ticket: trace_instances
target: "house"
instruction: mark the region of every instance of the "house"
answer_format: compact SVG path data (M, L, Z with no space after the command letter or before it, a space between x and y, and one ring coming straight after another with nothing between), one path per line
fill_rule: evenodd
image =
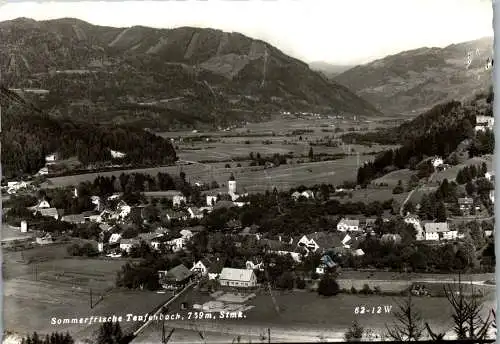
M438 168L440 166L444 164L444 160L440 157L433 157L431 161L432 165L434 168Z
M337 225L337 231L343 232L350 231L358 231L360 230L359 225L359 220L355 219L348 219L344 218L339 221Z
M294 191L296 192L293 192L291 196L293 200L294 199L296 201L301 197L301 193L298 192L298 191Z
M401 242L402 238L399 234L394 234L389 233L382 235L382 236L380 240L386 243L391 242L396 243L396 244Z
M54 242L51 234L49 233L48 233L43 236L37 236L35 240L37 244L42 245L50 244Z
M456 230L450 230L447 222L443 222L437 223L433 222L429 222L424 225L425 236L425 240L431 240L435 241L442 240L450 240L457 239L458 233Z
M186 267L182 264L181 264L167 271L158 271L158 276L160 285L165 289L174 290L178 289L183 288L190 283L194 275L195 274Z
M143 241L147 243L149 243L155 239L162 237L163 237L163 234L151 232L147 232L149 233L139 233L138 235L138 239Z
M487 172L486 172L484 176L488 181L493 182L494 182L495 178L495 172L493 171L489 171Z
M45 161L48 163L57 161L58 159L58 155L57 153L53 153L51 154L50 154L45 157Z
M132 209L132 207L128 205L123 201L123 200L119 202L116 208L116 211L114 215L115 219L117 217L121 219L123 219L127 217L130 213Z
M309 190L306 190L301 193L301 196L306 198L309 199L314 199L314 195L313 191Z
M102 223L97 226L104 232L106 232L112 229L114 227L110 225L105 223Z
M181 211L177 211L170 209L168 209L165 213L165 217L168 221L177 220L187 220L188 216L185 212Z
M60 215L59 211L55 208L42 208L37 210L37 213L44 217L51 217L55 219L55 220L59 219Z
M39 175L48 175L49 173L48 167L44 167L40 169L37 173Z
M370 231L374 229L375 228L377 219L373 218L365 218L362 224L360 222L360 224L363 228L366 231Z
M175 207L179 207L183 204L186 204L187 200L185 196L181 193L180 193L173 196L173 206Z
M205 215L205 210L207 213L210 212L211 208L204 207L200 208L193 207L189 207L188 210L189 215L191 219L203 219L203 218Z
M310 252L325 252L330 250L337 246L341 246L342 242L337 234L325 232L317 232L303 236L298 240L296 240L297 246L305 249L307 253Z
M304 235L298 240L297 244L298 246L303 247L309 252L316 252L320 247L315 241L313 238L309 239L308 236Z
M27 188L30 184L30 183L22 181L18 182L8 182L7 189L7 193L9 194L13 194L19 191L19 190Z
M110 150L110 151L112 158L119 159L123 158L127 155L125 153L113 150Z
M140 245L140 240L138 239L121 239L119 244L120 250L127 251L125 252L129 253L132 247Z
M193 235L191 231L187 230L183 230L180 232L180 236L175 238L168 241L167 240L167 245L169 245L172 250L172 251L176 252L180 251L184 249L187 242L191 239Z
M115 244L119 242L120 242L121 238L121 234L117 233L113 233L110 237L108 242L110 243L108 244Z
M206 195L206 205L209 207L211 207L215 205L217 201L217 195Z
M189 240L193 237L193 233L192 231L187 229L184 229L179 232L181 236L187 240Z
M316 273L321 275L325 273L327 269L331 269L337 266L337 265L330 256L325 254L321 258L319 266L316 269Z
M221 273L219 277L219 282L221 286L235 287L244 288L251 288L257 286L257 278L253 270L245 269L223 268Z
M39 209L44 208L50 208L50 204L49 203L46 199L41 199L43 200L40 200L37 206L35 207Z
M469 216L473 206L473 199L468 197L464 197L466 198L458 198L458 202L459 208L463 216Z
M417 215L412 215L408 213L406 217L405 216L404 221L406 224L410 224L415 228L416 234L416 240L420 241L425 239L424 230L422 226L422 224L420 220Z
M61 222L62 221L74 224L81 224L85 223L85 217L81 214L73 214L69 215L66 215L61 218Z
M363 250L361 249L357 249L353 251L353 255L356 256L363 256L365 254Z
M197 274L198 274L201 276L205 276L208 274L209 268L212 263L209 259L205 258L204 258L193 264L193 266L190 270Z
M246 269L253 270L265 271L264 270L264 266L263 262L257 263L259 264L253 264L255 263L249 260L245 262Z
M476 116L476 125L475 130L478 131L486 131L486 129L493 130L494 122L494 118L493 116L489 116L479 115L480 116Z
M239 194L237 188L237 184L235 178L233 174L232 173L228 181L228 194L233 202L235 201L242 196L246 196L249 194L247 193L243 194Z

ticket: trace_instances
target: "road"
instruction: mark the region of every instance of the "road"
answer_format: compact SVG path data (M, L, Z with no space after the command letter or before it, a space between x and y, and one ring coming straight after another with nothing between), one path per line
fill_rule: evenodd
M149 319L146 323L145 323L138 329L134 332L133 333L134 337L135 337L140 334L140 332L144 330L148 326L152 323L155 316L159 316L163 309L167 307L181 295L183 294L193 286L197 282L192 282L188 285L178 293L167 301L167 302L160 307L158 309Z

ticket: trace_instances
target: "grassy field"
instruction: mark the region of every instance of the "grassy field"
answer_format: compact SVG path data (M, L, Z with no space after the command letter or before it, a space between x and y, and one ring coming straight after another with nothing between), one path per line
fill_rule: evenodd
M249 192L262 192L274 186L282 190L301 185L313 185L319 183L330 183L337 185L346 180L352 180L356 177L357 165L357 157L348 157L346 158L332 161L285 165L268 169L258 167L224 168L225 163L205 164L194 164L181 166L173 166L143 169L97 173L51 178L49 187L60 187L72 185L86 181L92 181L98 176L119 176L122 172L131 173L137 172L155 175L159 172L166 172L176 176L183 170L191 183L198 182L210 182L212 178L222 185L226 183L233 172L240 188L245 189Z
M171 295L142 291L114 290L116 273L126 261L121 259L88 259L68 258L66 248L69 244L49 245L22 251L7 251L3 253L3 261L4 329L23 335L29 332L49 333L53 331L69 331L75 338L82 339L93 335L100 325L51 325L51 317L69 318L76 317L87 317L93 315L107 316L112 314L123 315L130 313L138 314L147 312L168 299ZM138 325L131 322L122 324L124 331ZM94 309L90 309L90 289L92 289ZM100 295L104 298L99 301Z
M342 202L372 202L377 201L381 202L392 199L396 200L398 202L402 202L406 198L408 194L407 192L399 194L393 194L391 189L384 188L376 189L372 189L368 188L366 189L352 190L352 198L347 196L342 197L338 196L332 196L331 199L336 199Z
M398 184L399 180L401 180L404 188L405 187L409 184L408 183L412 175L416 174L416 172L408 169L401 169L403 170L399 170L391 172L383 176L372 181L372 184L376 185L384 183L388 185L388 187L393 188Z

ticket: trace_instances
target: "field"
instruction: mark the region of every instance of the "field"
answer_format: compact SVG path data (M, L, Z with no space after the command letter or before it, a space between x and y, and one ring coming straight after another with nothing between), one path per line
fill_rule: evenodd
M169 298L170 294L158 294L153 292L120 290L114 289L116 273L126 261L122 260L86 259L74 259L66 257L66 245L50 245L20 252L5 252L4 257L3 276L4 312L4 329L23 335L29 332L49 333L53 331L70 331L75 338L81 339L92 336L100 324L88 325L67 324L61 325L51 324L51 318L67 318L97 316L108 316L113 314L125 316L126 313L145 314ZM137 326L137 323L129 322L121 325L125 331ZM93 309L90 308L90 289L92 289ZM23 264L23 259L33 263Z
M397 185L400 180L402 181L402 185L405 189L408 184L412 175L416 174L416 172L408 169L401 169L403 170L399 170L391 172L379 178L372 181L372 184L376 185L384 183L388 185L388 187L393 188Z
M347 158L331 161L287 165L283 165L273 168L266 169L262 166L258 167L224 168L225 163L205 164L195 164L179 166L173 166L110 172L83 174L79 175L51 178L49 187L61 187L73 185L86 181L92 181L98 176L119 176L122 172L130 173L139 172L154 175L160 172L177 175L183 170L191 183L198 182L211 182L213 177L223 187L233 172L240 188L249 192L261 192L276 187L282 190L302 185L313 185L317 183L329 183L338 185L347 180L355 180L357 168L357 157L347 157Z
M351 191L352 197L346 196L342 197L338 196L331 196L331 199L336 199L342 202L372 202L377 201L381 202L392 199L400 203L406 198L408 194L407 192L399 194L393 194L392 189L384 188L377 189L377 188L368 188L364 189L355 190Z

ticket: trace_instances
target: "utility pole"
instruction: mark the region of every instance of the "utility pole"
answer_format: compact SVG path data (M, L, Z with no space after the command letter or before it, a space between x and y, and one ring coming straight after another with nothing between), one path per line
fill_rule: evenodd
M271 342L271 331L269 327L268 329L268 343L270 344Z

